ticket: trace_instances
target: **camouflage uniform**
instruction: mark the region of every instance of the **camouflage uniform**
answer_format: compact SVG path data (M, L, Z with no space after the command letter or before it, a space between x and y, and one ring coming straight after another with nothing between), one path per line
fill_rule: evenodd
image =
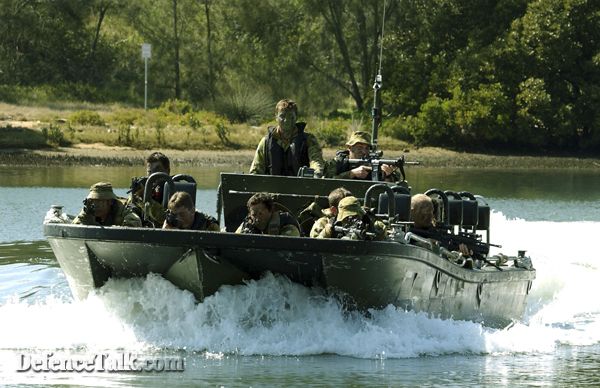
M326 225L335 222L335 216L329 209L323 210L323 216L316 220L311 229L310 233L310 237L317 238L326 227Z
M360 205L360 203L356 197L350 196L342 199L338 206L338 214L336 218L330 218L327 223L316 237L319 238L358 238L358 236L352 237L346 237L340 234L335 231L335 226L340 226L346 228L352 227L352 220L358 219L362 221L367 233L373 234L373 236L366 236L364 239L381 241L385 239L387 228L383 222L368 214Z
M359 178L351 178L350 173L351 167L348 161L350 152L347 148L346 150L338 150L333 160L327 161L326 172L326 176L330 178L339 179L361 179ZM346 144L349 148L358 143L361 143L371 145L371 138L368 133L361 131L355 131L350 137ZM386 176L385 181L392 182L397 182L402 180L400 172L395 169L390 176ZM372 180L372 174L370 173L362 180Z
M102 222L92 214L86 213L83 209L73 221L74 224L92 225L101 226L120 226L141 227L142 225L140 218L128 208L125 205L126 199L117 197L113 192L111 183L100 182L91 186L87 199L93 199L112 200L110 212L107 218Z
M195 211L194 221L190 229L193 230L220 231L220 226L217 220L213 217L201 212Z
M130 193L125 205L141 218L143 217L145 223L151 223L155 227L161 227L165 220L166 210L162 205L162 204L151 198L147 203L147 207L145 206L142 198L134 193Z
M322 175L324 171L324 162L322 154L322 150L315 136L309 133L304 133L306 136L306 144L308 153L309 167L315 170L315 175ZM270 167L268 164L267 147L269 134L261 139L257 147L253 161L250 170L250 174L271 174ZM274 129L276 127L270 127L269 130L272 134L272 138L285 152L289 151L292 144L299 134L299 127L303 129L304 123L297 123L295 131L289 139L282 139L280 132Z
M288 212L274 211L265 230L260 230L255 227L251 230L245 230L246 226L246 222L243 222L237 229L235 233L253 233L260 234L277 235L299 237L300 235L299 227L296 221Z

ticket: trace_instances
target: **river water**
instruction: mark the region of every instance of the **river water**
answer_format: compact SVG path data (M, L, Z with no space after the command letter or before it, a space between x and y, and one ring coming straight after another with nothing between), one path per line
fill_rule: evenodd
M0 235L0 384L115 386L303 386L307 385L392 386L501 386L530 385L535 386L600 385L600 255L596 243L600 235L600 171L464 170L414 168L407 173L415 193L434 187L485 195L492 208L492 241L503 244L501 251L511 255L524 248L532 258L537 271L523 320L504 330L492 329L470 322L439 319L392 308L371 311L370 316L345 311L336 300L272 274L243 286L227 286L197 305L189 293L179 290L158 276L132 280L112 280L85 301L74 302L64 276L42 234L42 220L51 204L60 203L70 215L78 212L88 187L96 181L109 180L124 196L130 177L143 173L132 168L81 167L23 168L0 167L0 216L4 222ZM131 354L144 358L177 358L185 360L184 372L20 372L24 358L43 359L49 355L65 360L105 355ZM219 168L186 170L200 181L197 208L214 215Z

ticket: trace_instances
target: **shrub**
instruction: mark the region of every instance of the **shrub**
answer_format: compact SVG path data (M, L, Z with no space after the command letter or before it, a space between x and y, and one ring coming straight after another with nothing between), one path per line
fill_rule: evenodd
M115 122L120 125L125 125L129 126L133 125L141 119L143 114L139 111L130 109L122 109L115 112L110 118L110 120Z
M251 87L245 84L240 83L235 85L230 93L225 93L216 103L216 107L217 111L227 117L231 122L244 123L248 123L256 125L263 121L274 112L274 104L269 94L259 89Z
M347 136L348 129L349 125L346 121L338 120L331 120L329 121L324 121L321 126L317 131L315 135L322 145L328 147L337 147L341 146L345 143Z
M172 113L178 115L184 115L189 113L193 111L192 105L188 101L175 99L170 99L162 103L158 110L167 112Z
M50 123L49 127L44 127L42 130L42 134L48 143L52 145L65 146L69 145L70 143L66 138L62 130L56 125Z
M101 126L105 125L105 123L97 112L86 110L81 110L74 113L70 115L69 120L72 124L86 125Z

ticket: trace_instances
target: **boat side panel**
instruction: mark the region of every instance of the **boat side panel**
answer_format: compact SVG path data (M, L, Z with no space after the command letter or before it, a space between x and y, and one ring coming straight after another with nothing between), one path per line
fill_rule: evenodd
M80 300L85 299L92 290L102 286L108 279L110 275L110 271L105 267L101 265L96 256L88 248L84 240L76 239L47 238L58 261L60 266L65 274L71 290L75 299Z
M390 256L358 256L353 258L346 255L324 255L324 277L329 289L349 296L360 309L375 307L381 308L390 304L406 310L427 312L434 317L479 321L494 327L504 327L514 319L520 319L524 310L527 294L532 281L514 279L507 273L504 281L485 282L469 281L463 277L453 276L452 272L428 262L427 252L412 252L412 257ZM466 270L455 266L457 272ZM415 255L420 256L421 260L415 260Z

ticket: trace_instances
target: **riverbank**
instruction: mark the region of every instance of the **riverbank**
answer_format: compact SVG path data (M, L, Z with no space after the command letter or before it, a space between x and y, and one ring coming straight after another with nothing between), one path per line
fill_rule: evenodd
M385 150L384 158L397 158L403 155L407 161L418 161L425 167L482 168L539 168L600 169L600 159L596 158L519 156L493 155L459 152L433 147L424 147L419 149ZM126 166L140 165L148 154L154 150L142 150L124 147L107 146L98 142L97 144L79 144L73 147L60 147L34 150L26 149L0 149L0 165L11 166L83 165ZM156 149L168 155L174 166L250 166L254 153L254 149L226 150L190 150ZM324 149L324 156L327 160L335 155L335 149Z

